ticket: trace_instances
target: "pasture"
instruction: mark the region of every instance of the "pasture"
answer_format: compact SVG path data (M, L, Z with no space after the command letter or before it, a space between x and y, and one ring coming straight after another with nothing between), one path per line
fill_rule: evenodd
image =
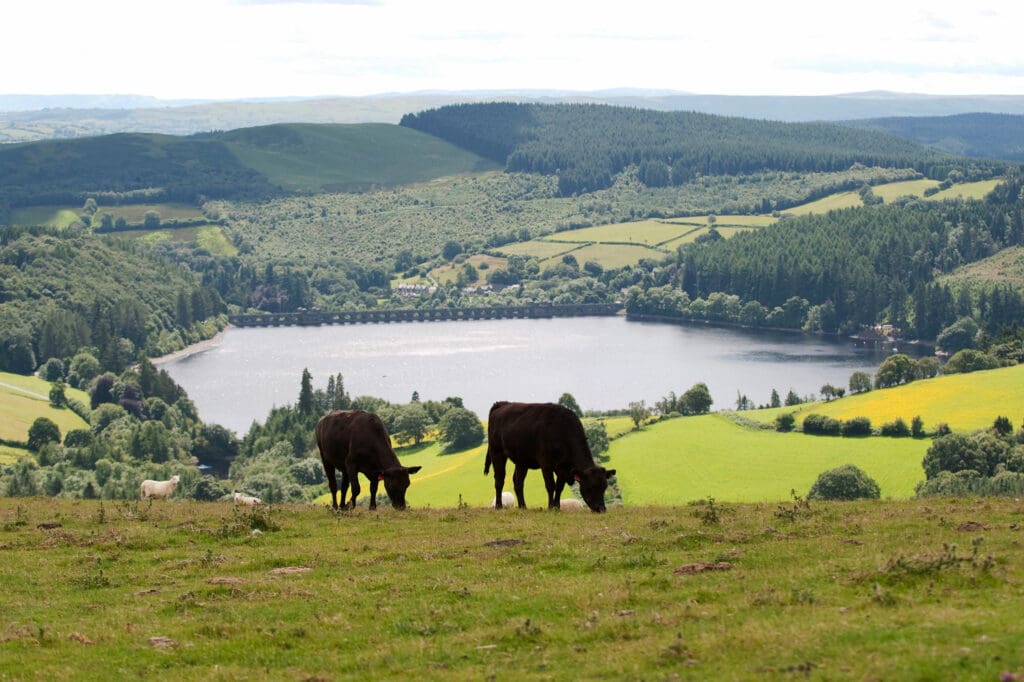
M154 211L160 214L161 220L192 221L205 219L205 216L200 209L188 204L168 202L161 203L130 204L114 206L100 205L97 215L108 212L115 220L122 216L129 225L142 225L147 212ZM47 205L11 209L11 225L37 225L57 227L63 229L79 218L82 211L81 207Z
M470 256L461 262L447 263L432 269L429 274L437 283L444 284L456 281L460 272L464 269L466 263L470 264L479 271L480 283L485 282L488 269L503 269L507 267L507 259L483 254L478 254ZM485 268L481 271L481 265L487 264Z
M816 200L786 209L783 213L798 216L813 214L823 214L833 210L863 206L863 201L857 192L850 191L832 194Z
M610 224L559 232L542 238L543 240L594 243L636 244L653 247L676 238L689 231L692 226L657 220L645 220L631 222Z
M604 268L620 268L629 265L634 265L644 258L660 260L669 255L663 250L637 245L615 244L599 244L588 244L571 252L580 266L589 261L597 262ZM545 261L542 265L551 265L559 262L560 258L556 256Z
M47 417L57 424L63 437L70 430L88 428L88 424L74 412L66 408L57 409L49 406L49 392L51 385L47 382L36 377L0 372L0 414L4 415L0 423L0 439L23 442L27 441L29 429L37 417ZM90 399L85 392L66 387L65 394L69 399L78 400L88 406Z
M859 416L868 417L876 429L886 422L901 418L909 425L915 416L921 416L927 431L932 429L942 421L955 431L967 431L989 427L998 416L1007 416L1018 429L1024 414L1024 364L1011 367L963 374L955 374L917 381L897 387L862 393L827 403L817 403L810 406L799 406L796 416L799 423L805 415L813 412L844 420Z
M746 428L717 413L652 422L635 432L628 416L604 419L611 443L604 466L616 469L624 505L682 505L708 497L727 502L778 502L790 499L792 489L804 496L821 472L849 463L855 463L879 483L884 498L907 499L913 495L915 485L924 478L921 462L931 440L881 438L829 438ZM403 466L422 466L422 470L413 476L407 499L415 507L451 508L464 504L476 507L489 506L493 499L493 474L483 475L486 444L456 453L445 453L439 443L432 441L396 449ZM528 508L546 507L545 487L539 470L528 474L524 490ZM361 478L360 504L368 502L368 482ZM512 491L511 464L503 490ZM329 493L316 498L316 503L330 505Z
M931 200L941 200L958 198L979 200L984 198L988 193L992 191L1001 180L999 179L992 179L980 181L957 184L945 190L943 190L927 198Z
M902 196L908 196L923 197L926 190L939 184L938 180L922 179L881 184L872 186L872 192L877 196L882 198L884 202L890 203L895 199Z
M334 512L314 505L235 509L230 503L160 502L145 504L34 498L0 499L0 583L5 605L0 630L0 678L27 680L155 678L272 680L394 679L453 680L510 679L678 679L709 680L1018 679L1024 672L1024 565L1018 560L1022 503L1009 499L728 505L717 501L687 506L622 506L603 514L463 508Z
M730 502L774 502L789 499L791 490L804 497L821 472L849 463L855 464L878 482L883 497L905 499L913 495L915 485L924 478L921 463L930 441L874 437L865 439L821 437L744 428L718 414L673 419L646 426L643 430L612 442L608 466L616 469L624 504L684 504L707 497Z
M219 226L209 225L210 226L151 230L132 230L115 234L131 239L137 239L149 243L157 243L166 241L184 243L193 242L213 255L226 256L234 256L238 254L238 249L228 240Z

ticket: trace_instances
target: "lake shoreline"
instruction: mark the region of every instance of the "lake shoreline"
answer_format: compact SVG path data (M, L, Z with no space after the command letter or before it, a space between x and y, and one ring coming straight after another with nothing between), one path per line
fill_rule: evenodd
M224 336L229 329L233 329L232 325L227 325L213 336L193 344L191 344L182 349L150 360L154 366L158 366L189 357L193 355L207 351L217 347L222 343Z

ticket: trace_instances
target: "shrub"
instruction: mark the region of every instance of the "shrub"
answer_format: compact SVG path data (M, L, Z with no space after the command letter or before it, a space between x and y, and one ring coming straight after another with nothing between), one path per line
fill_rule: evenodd
M842 424L836 419L818 414L809 414L804 418L803 425L803 430L805 434L820 435L840 435L842 430Z
M859 416L843 422L842 427L842 435L848 437L857 437L870 436L872 432L870 418Z
M59 428L57 424L51 420L45 417L38 417L32 424L28 432L28 439L27 444L29 449L33 451L38 451L44 444L52 442L58 443L62 440Z
M921 438L925 436L924 424L922 418L918 415L913 418L911 425L911 434L913 438Z
M884 424L881 428L881 435L889 437L907 437L911 435L911 429L902 418L898 418L895 420Z
M949 359L943 369L943 374L966 373L983 370L994 369L999 367L999 362L996 358L981 351L970 349L965 349L957 352Z
M855 465L847 464L820 474L807 495L807 499L832 500L875 499L880 498L880 489L877 483L862 470Z
M795 425L795 417L793 413L781 413L775 419L775 429L780 432L788 432L792 431Z

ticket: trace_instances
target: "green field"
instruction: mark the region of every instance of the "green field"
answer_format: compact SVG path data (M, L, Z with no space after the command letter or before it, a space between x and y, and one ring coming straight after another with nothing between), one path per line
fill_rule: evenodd
M966 431L989 427L998 416L1008 416L1017 428L1024 413L1024 364L1011 367L965 374L956 374L918 381L898 387L872 391L804 408L797 413L797 419L810 412L846 419L861 416L868 417L876 428L886 422L901 418L909 425L915 416L921 417L928 431L941 422L947 423L953 430Z
M443 284L456 281L459 273L464 269L464 263L468 262L478 269L480 277L479 283L483 283L486 279L486 275L489 269L503 269L507 267L507 259L480 254L467 257L463 263L450 263L434 268L430 272L430 276L439 283ZM480 266L486 263L488 267L481 271Z
M924 179L913 180L889 183L872 186L872 193L881 198L887 203L891 203L895 199L902 196L908 196L923 197L925 190L936 186L940 183L936 180Z
M1019 559L1021 504L1011 499L836 503L613 507L606 514L470 509L426 510L420 502L407 512L359 510L340 514L306 504L239 511L229 504L172 501L143 504L35 498L0 499L0 589L4 596L4 619L0 634L0 678L26 680L114 679L255 680L416 679L431 680L1011 680L1024 674L1024 564Z
M1001 179L991 179L982 181L958 184L932 195L927 199L936 200L953 199L957 198L970 199L982 199L998 185Z
M110 213L114 218L123 217L129 225L142 225L147 212L154 211L160 214L161 220L170 220L189 221L206 219L204 215L197 207L179 203L152 203L148 204L134 204L115 206L100 206L98 213ZM81 207L51 206L16 208L11 211L11 225L42 225L63 228L77 220L82 212Z
M653 246L677 238L693 228L688 226L656 220L646 220L634 222L611 224L560 232L547 236L543 240L597 243L615 243Z
M857 192L839 192L814 201L789 208L783 212L787 214L799 216L811 214L823 214L829 211L846 208L863 206L863 202L860 196Z
M610 466L617 469L624 500L627 504L680 504L708 497L731 502L779 501L789 499L791 489L804 496L820 473L847 463L855 463L879 483L883 496L900 499L912 496L916 484L924 478L921 462L929 443L922 441L883 438L857 439L825 438L742 428L721 415L679 418L648 426L643 431L615 441L610 451Z
M27 441L28 431L37 417L46 417L54 421L60 429L62 436L72 429L88 428L86 422L69 409L55 409L49 405L49 396L50 384L42 379L3 372L0 372L0 415L4 415L0 422L0 439L23 442ZM75 389L67 388L64 393L68 398L77 400L88 406L90 400L87 393Z
M148 243L171 242L187 243L193 242L213 255L234 256L238 254L238 250L225 236L222 228L216 225L210 225L202 227L192 227L169 229L147 230L132 230L115 233L129 239L137 239Z
M623 267L629 265L634 265L644 258L660 260L669 255L663 250L636 245L600 244L589 244L571 252L581 266L588 261L595 261L606 269ZM556 256L546 261L545 265L553 264L561 260Z
M496 164L432 136L392 124L369 123L353 125L329 125L295 124L236 130L225 134L228 144L243 163L261 173L272 182L290 190L317 192L358 191L428 181L438 177L495 169Z
M512 243L500 247L495 250L507 256L520 255L537 258L542 260L565 254L579 248L580 244L572 243L558 243L539 240L532 240L525 242Z

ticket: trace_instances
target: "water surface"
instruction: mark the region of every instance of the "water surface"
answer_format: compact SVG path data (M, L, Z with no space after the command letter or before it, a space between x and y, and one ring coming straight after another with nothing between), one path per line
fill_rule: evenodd
M784 333L711 326L629 322L620 316L531 320L500 320L228 329L217 346L161 365L189 393L204 421L215 422L244 435L253 421L263 421L272 406L296 403L303 369L309 368L316 388L324 388L329 376L342 373L348 394L378 396L393 402L408 402L415 391L423 400L458 396L484 420L491 404L497 400L556 401L563 392L571 392L584 410L620 409L642 399L650 406L673 390L678 396L698 381L709 385L715 409L734 408L738 394L744 394L757 404L766 404L774 387L783 398L790 389L801 395L816 394L825 383L846 387L850 373L861 369L873 374L885 353L855 348L851 342Z

